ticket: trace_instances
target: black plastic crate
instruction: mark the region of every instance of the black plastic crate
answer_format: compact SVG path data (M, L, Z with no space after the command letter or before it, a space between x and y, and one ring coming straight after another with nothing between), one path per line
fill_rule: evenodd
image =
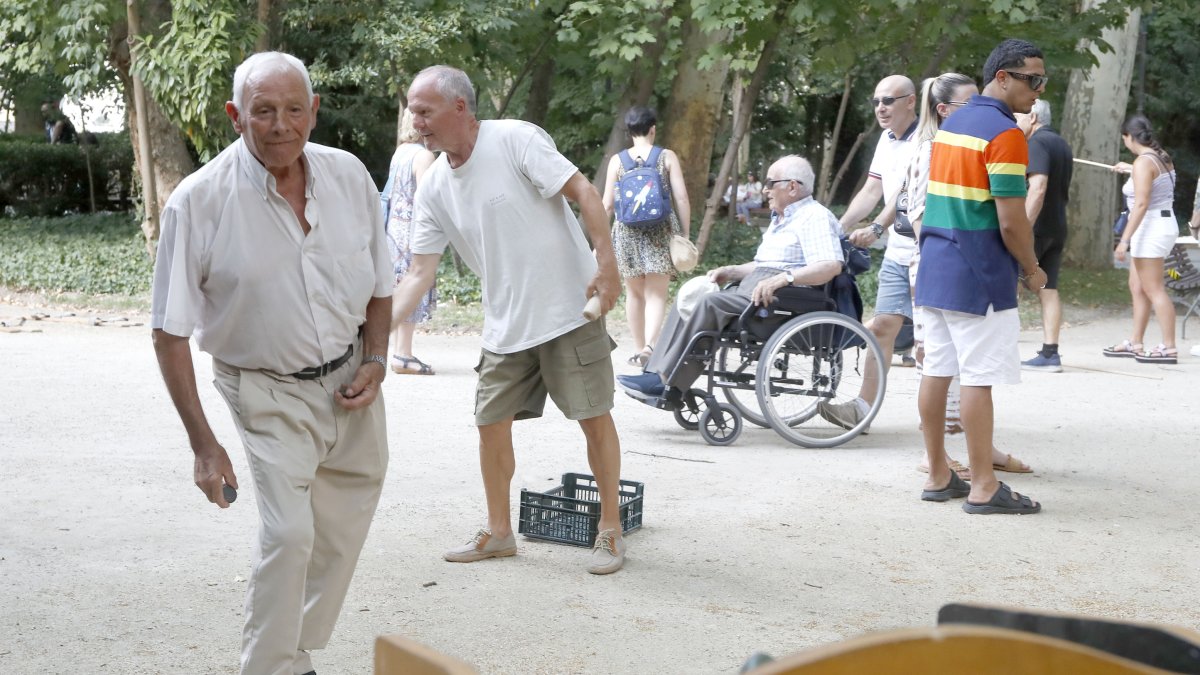
M566 473L562 477L562 485L543 493L522 489L520 497L520 511L518 532L530 538L541 539L591 548L598 533L600 510L598 491L594 477L586 474ZM619 513L624 534L642 526L644 484L639 482L619 480Z

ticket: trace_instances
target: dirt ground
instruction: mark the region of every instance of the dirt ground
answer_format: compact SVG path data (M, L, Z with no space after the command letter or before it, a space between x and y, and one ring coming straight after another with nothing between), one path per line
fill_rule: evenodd
M1043 514L1023 517L968 516L954 503L920 502L922 447L914 402L919 379L913 369L893 368L885 404L870 433L832 451L792 447L771 431L750 427L732 447L711 447L661 413L619 394L615 414L623 442L623 477L645 483L645 527L629 535L626 569L607 578L585 574L586 549L521 539L518 557L465 565L442 562L441 551L466 540L484 519L471 408L478 337L418 336L418 353L439 370L435 377L391 376L385 382L392 459L385 491L334 638L313 660L322 675L371 673L374 636L397 632L473 663L484 673L734 673L755 650L780 655L873 630L933 624L939 606L964 600L1200 627L1200 546L1196 528L1197 421L1200 417L1200 359L1186 356L1200 329L1194 325L1177 367L1102 358L1100 348L1127 335L1126 316L1079 322L1063 332L1064 374L1025 373L1023 385L995 389L997 443L1037 469L1032 476L1008 476L1011 484L1045 503ZM192 484L190 451L156 369L144 317L53 316L15 326L33 307L1 306L0 348L0 671L12 673L235 673L237 668L243 598L256 519L252 490L224 512L207 503ZM578 427L552 415L516 425L518 465L513 491L551 488L565 471L588 472ZM198 357L198 379L209 416L243 477L246 463L227 411L212 386L208 357ZM1020 349L1027 358L1040 345L1040 333L1026 331ZM632 346L619 334L618 371ZM953 456L966 459L961 436L950 442Z

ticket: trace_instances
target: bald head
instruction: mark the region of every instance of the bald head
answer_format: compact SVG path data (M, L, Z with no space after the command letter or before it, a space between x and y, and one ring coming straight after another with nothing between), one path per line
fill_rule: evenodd
M889 130L896 136L902 135L916 119L916 88L910 78L897 74L885 77L876 86L871 102L880 127Z

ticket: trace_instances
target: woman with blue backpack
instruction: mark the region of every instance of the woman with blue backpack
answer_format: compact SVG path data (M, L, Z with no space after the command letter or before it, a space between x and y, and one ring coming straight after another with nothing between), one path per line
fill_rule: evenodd
M674 271L670 251L670 242L674 232L688 238L690 227L690 206L678 157L672 150L655 146L656 116L654 109L636 106L626 113L624 120L633 145L613 156L607 170L603 202L608 213L614 220L612 239L620 273L625 283L627 319L634 343L643 347L628 358L628 363L640 369L648 360L661 329L668 305L669 281Z

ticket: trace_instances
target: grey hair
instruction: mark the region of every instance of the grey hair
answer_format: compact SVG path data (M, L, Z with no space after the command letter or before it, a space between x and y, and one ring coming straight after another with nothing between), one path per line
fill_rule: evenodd
M473 115L477 114L476 98L473 86L467 74L462 70L446 65L434 65L420 71L414 81L423 77L430 77L435 78L435 88L442 97L451 102L459 98L463 99L469 112Z
M234 106L240 111L244 110L245 104L245 85L252 75L276 74L291 71L298 73L303 79L308 99L311 103L314 93L309 75L304 63L294 56L281 52L262 52L253 54L244 60L237 68L234 73L232 99Z
M812 194L814 190L815 173L808 160L798 155L788 155L781 158L778 162L784 175L779 177L792 179L800 182L806 188L803 192L806 196Z
M1038 124L1046 126L1051 126L1052 115L1049 103L1043 99L1039 98L1033 104L1030 112L1037 117Z

